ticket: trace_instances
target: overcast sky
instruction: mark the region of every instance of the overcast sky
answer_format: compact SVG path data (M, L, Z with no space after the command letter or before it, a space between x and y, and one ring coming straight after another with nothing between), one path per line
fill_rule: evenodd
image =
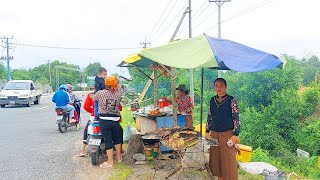
M13 43L17 43L50 46L86 48L138 48L146 36L152 47L164 44L168 42L182 15L181 11L185 6L188 0L66 0L0 0L0 36L14 36ZM319 14L320 0L234 0L224 4L222 8L222 38L233 40L277 55L285 53L301 58L309 53L320 55L320 31ZM126 56L140 49L104 51L70 50L28 47L16 44L11 52L15 59L11 63L14 68L30 68L44 63L48 60L58 60L79 65L83 67L92 62L99 61L111 72L125 72L116 67ZM192 0L193 18L193 37L205 33L211 36L217 36L217 5L206 0ZM187 25L187 16L177 38L186 38L188 34ZM1 48L1 55L5 55L5 50ZM168 7L161 19L160 18L167 6Z

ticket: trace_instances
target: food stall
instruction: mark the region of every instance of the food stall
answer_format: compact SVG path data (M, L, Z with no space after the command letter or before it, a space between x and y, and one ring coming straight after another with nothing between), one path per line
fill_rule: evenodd
M187 149L192 147L196 144L201 144L198 142L205 141L210 146L219 146L219 142L215 139L203 140L201 136L203 129L203 83L204 73L203 68L207 68L223 70L232 70L240 72L255 72L272 69L276 67L283 68L286 62L279 59L277 56L260 51L232 41L214 38L206 35L197 37L173 42L163 46L143 50L138 54L131 56L122 63L130 67L134 67L138 68L145 67L155 67L152 76L148 77L154 84L154 109L158 106L158 100L157 89L158 85L157 78L158 77L157 70L163 70L170 75L171 85L172 99L175 99L176 93L175 79L184 69L197 68L201 68L201 92L200 96L201 101L200 112L200 133L194 134L193 130L185 129L180 127L176 128L177 125L184 126L183 121L184 115L180 115L177 111L177 105L175 101L172 101L172 113L165 113L165 111L157 111L155 114L150 112L155 112L153 108L142 108L135 114L137 121L137 129L146 135L141 137L143 141L150 141L159 142L169 148L173 148L179 155L181 160L186 153ZM197 151L201 151L202 155L205 153L204 146L191 152L192 155ZM182 166L165 178L168 178L182 169ZM180 72L176 73L176 68L180 68ZM208 164L204 164L209 173ZM195 156L200 156L196 153ZM139 71L146 74L141 70Z

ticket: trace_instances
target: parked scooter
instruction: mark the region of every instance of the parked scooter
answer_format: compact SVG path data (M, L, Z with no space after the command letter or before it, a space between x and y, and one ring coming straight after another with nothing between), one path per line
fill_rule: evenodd
M99 121L92 121L90 125L88 127L88 135L87 142L89 151L91 154L92 163L93 165L97 165L100 157L102 154L106 154L105 144L104 144L100 129Z

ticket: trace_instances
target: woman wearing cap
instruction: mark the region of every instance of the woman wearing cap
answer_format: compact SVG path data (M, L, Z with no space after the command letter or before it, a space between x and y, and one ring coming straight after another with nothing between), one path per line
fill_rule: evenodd
M120 105L121 97L114 87L117 83L117 80L115 76L108 76L105 80L106 89L97 92L94 97L93 101L98 101L98 106L99 120L102 136L105 142L107 152L108 160L99 166L105 169L112 168L114 164L113 155L113 146L116 150L116 154L118 162L122 162L121 150L122 136L121 138L122 133L122 129L119 123L120 117L120 108L119 110Z
M180 84L176 90L178 91L177 99L176 99L178 106L178 108L179 112L187 115L186 120L186 125L188 128L193 127L193 122L192 111L194 108L193 102L190 96L189 95L189 91L184 84ZM169 99L165 97L164 98L167 103L172 104L172 100Z
M235 145L239 143L240 124L238 107L235 98L231 96L226 93L227 85L226 81L222 78L219 78L214 81L214 89L217 95L211 98L210 102L210 106L209 110L207 123L206 138L209 139L213 138L218 140L219 146L210 146L209 166L212 172L213 176L219 177L219 180L238 180L238 168L236 158L236 153L237 151Z

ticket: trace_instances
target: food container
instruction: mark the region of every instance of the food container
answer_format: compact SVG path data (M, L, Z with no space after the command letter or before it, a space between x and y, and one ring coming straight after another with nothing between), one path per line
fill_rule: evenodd
M159 106L159 108L163 108L170 105L170 104L166 102L164 98L162 98L158 100Z
M240 144L239 143L240 155L237 153L236 155L236 159L241 162L249 162L251 161L252 147Z

